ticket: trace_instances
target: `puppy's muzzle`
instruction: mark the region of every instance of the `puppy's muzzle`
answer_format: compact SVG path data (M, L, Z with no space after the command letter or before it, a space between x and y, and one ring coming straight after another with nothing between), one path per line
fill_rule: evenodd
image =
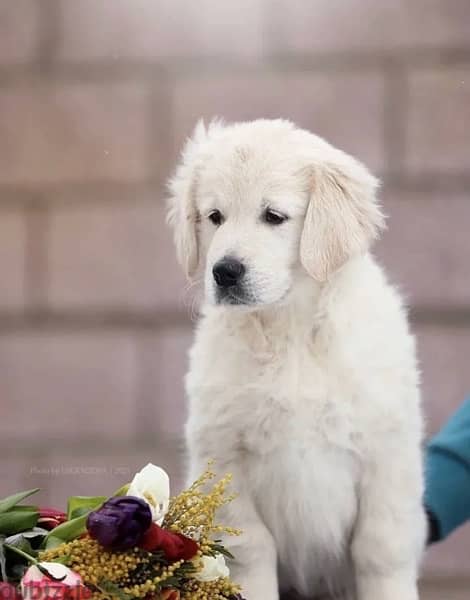
M238 285L245 273L246 269L242 262L235 258L231 257L224 257L215 264L212 271L214 280L219 288L224 289L231 288Z

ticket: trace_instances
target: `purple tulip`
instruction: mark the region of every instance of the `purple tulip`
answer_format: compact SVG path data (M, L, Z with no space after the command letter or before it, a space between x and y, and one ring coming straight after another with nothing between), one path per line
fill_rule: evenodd
M90 536L106 549L117 551L123 551L136 546L152 523L151 511L147 503L142 499L132 496L116 496L106 502L97 510L90 513L87 519L87 528Z

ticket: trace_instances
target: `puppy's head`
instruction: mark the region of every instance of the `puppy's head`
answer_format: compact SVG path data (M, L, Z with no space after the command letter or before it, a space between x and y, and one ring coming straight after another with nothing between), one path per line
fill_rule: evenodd
M219 122L212 123L207 130L201 121L183 152L182 161L169 185L171 193L169 219L174 228L178 257L189 278L194 278L198 272L203 273L206 299L209 303L225 305L240 305L257 308L283 301L300 278L311 277L322 283L351 258L366 251L385 221L375 200L376 180L360 163L321 139L282 120L260 120L226 126Z

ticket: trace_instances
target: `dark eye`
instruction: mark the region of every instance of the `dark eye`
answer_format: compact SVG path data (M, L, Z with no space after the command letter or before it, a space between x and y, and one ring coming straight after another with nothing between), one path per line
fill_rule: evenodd
M265 222L271 225L279 225L285 222L288 218L287 216L279 212L272 209L267 208L264 212L262 217Z
M224 219L222 213L218 210L214 209L216 210L211 211L208 216L209 219L214 225L219 226L223 223Z

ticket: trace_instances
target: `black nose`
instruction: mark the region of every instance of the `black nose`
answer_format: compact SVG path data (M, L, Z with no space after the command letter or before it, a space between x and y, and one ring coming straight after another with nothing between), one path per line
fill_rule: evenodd
M219 287L226 288L236 285L243 276L245 272L245 267L239 260L229 257L225 257L216 263L213 268L213 278Z

